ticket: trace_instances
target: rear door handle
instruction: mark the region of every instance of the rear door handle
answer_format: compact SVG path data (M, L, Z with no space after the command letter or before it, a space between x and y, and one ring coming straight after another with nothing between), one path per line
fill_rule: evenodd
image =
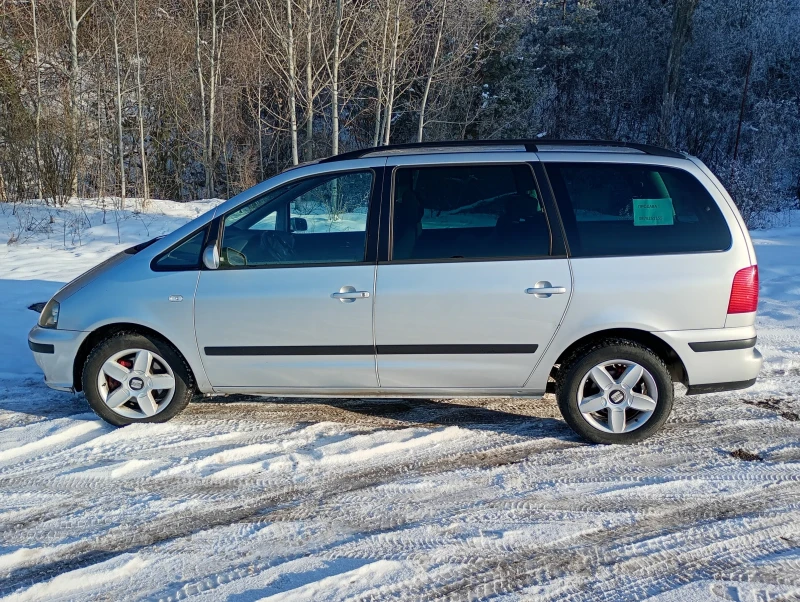
M352 303L358 299L369 298L371 294L367 291L357 291L353 286L343 286L339 291L331 294L331 298L339 300L344 303Z
M567 291L566 287L560 286L554 286L548 281L539 281L531 288L525 290L526 294L530 294L534 295L538 298L548 298L554 294L565 294Z

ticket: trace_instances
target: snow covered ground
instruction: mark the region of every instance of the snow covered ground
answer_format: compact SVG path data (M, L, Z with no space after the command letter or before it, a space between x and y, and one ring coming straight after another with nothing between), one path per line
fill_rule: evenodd
M599 447L580 442L559 418L553 400L514 402L499 400L291 400L213 399L193 404L172 423L115 429L93 416L83 398L47 390L28 351L25 337L36 316L26 306L47 299L60 285L117 250L171 229L215 202L186 203L154 202L145 214L103 212L96 202L54 213L42 207L24 207L17 216L0 206L0 234L20 240L0 247L0 595L9 600L318 600L457 599L495 596L499 600L562 600L751 601L800 599L800 287L800 214L792 227L755 233L762 283L758 343L767 360L758 384L748 391L678 399L671 419L659 436L633 447Z

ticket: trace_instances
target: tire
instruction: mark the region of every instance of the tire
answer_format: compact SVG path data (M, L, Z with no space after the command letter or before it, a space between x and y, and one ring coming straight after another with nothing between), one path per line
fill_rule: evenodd
M670 416L674 398L674 387L668 370L663 360L650 349L638 343L622 339L607 339L577 350L562 364L557 376L556 395L560 411L566 422L578 435L591 442L603 444L633 444L648 438L659 430ZM594 379L604 382L605 388L601 388ZM637 366L642 368L641 376L632 384L639 374ZM601 367L604 372L594 370ZM609 375L610 381L604 379Z
M178 350L167 342L157 337L129 331L123 331L112 335L97 344L90 353L83 367L82 378L83 391L91 408L99 417L113 425L120 426L136 423L155 423L166 422L182 411L192 398L195 389L192 373L185 360ZM131 399L119 403L122 397L129 394ZM119 377L118 381L110 376L109 372ZM163 384L165 389L156 388Z

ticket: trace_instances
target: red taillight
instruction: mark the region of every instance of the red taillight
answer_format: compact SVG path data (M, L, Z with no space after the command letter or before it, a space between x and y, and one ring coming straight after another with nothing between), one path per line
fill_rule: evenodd
M733 314L755 312L757 308L759 281L757 264L740 270L734 276L727 314Z

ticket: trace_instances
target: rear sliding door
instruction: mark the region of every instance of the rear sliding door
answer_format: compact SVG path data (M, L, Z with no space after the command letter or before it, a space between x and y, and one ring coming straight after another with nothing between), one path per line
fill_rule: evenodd
M435 165L423 163L431 157L395 158L389 202L390 223L380 231L389 235L384 260L379 262L376 285L375 332L380 387L390 389L490 389L521 389L561 322L571 293L570 271L561 236L551 226L555 218L544 205L530 165L523 162L498 162L496 158L481 164L462 164L440 157Z

